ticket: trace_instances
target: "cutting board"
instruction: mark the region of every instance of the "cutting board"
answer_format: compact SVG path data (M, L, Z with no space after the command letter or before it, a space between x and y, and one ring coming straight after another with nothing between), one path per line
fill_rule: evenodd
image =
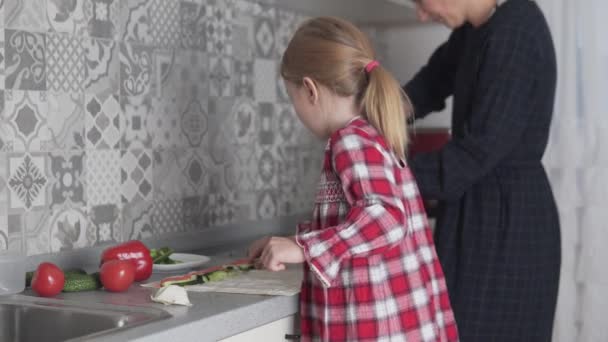
M274 272L263 270L254 270L220 281L197 285L186 286L187 291L199 292L217 292L228 293L251 294L268 295L291 296L299 293L302 280L302 270L299 268L290 268L284 271Z

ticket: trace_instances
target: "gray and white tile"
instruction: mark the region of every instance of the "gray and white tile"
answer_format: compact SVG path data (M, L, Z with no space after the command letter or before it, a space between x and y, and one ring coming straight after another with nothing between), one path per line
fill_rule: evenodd
M223 56L231 56L233 47L232 39L234 10L235 12L234 2L230 0L207 0L205 11L205 22L206 26L205 31L206 34L207 52Z
M236 59L245 60L252 59L255 54L254 29L254 17L247 14L238 14L238 11L234 21L232 38L233 44L233 52L232 56Z
M120 88L122 96L139 96L151 94L153 71L153 48L144 46L125 43L121 43L120 52Z
M29 256L41 254L51 253L50 228L51 213L48 209L17 214L12 214L8 216L9 226L9 248L12 250L19 250Z
M151 32L152 40L154 45L166 48L176 48L180 46L180 0L151 0L149 3L149 13L151 25Z
M221 98L210 98L209 103L209 127L212 127L209 131L208 138L207 149L214 165L224 165L233 152L234 132L234 122L231 118L233 114L232 111L235 102L235 98Z
M11 151L20 152L31 151L35 152L48 150L51 139L51 134L48 122L48 101L46 92L32 91L6 90L4 93L4 110L0 124L5 151Z
M274 6L274 0L259 1L241 0L234 0L234 6L236 14L239 20L243 17L268 18L272 19L276 17L276 6Z
M277 217L279 212L277 190L272 189L264 190L257 193L256 210L258 219L271 219Z
M47 19L47 0L15 0L13 1L5 1L4 7L4 23L6 28L36 32L46 32L49 28L49 22Z
M85 126L86 144L86 149L119 149L121 136L121 121L122 111L120 103L119 96L111 94L107 95L93 95L87 94L85 97L85 118L84 122Z
M96 243L96 239L95 229L89 220L85 207L67 207L53 211L53 215L50 220L50 248L51 252L57 252L70 251L86 247L92 246Z
M0 251L3 251L9 249L9 240L8 235L9 237L8 228L8 219L7 215L0 215Z
M119 38L121 23L120 25L121 0L83 0L83 9L87 23L87 28L88 36L113 40Z
M254 77L254 64L253 59L234 59L234 68L233 72L234 76L234 95L238 97L246 97L252 99L254 98L254 86L255 82Z
M88 208L100 205L111 204L117 204L121 203L121 158L120 151L116 150L92 150L87 151L85 163L86 175L86 188L85 188Z
M277 58L277 50L275 44L275 29L274 20L269 18L257 18L254 24L254 29L255 53L256 57L268 59Z
M259 104L259 114L255 117L258 127L258 136L257 143L265 148L269 148L278 143L278 126L276 108L274 104L269 102L263 102Z
M198 98L190 98L181 114L181 129L186 141L186 146L193 147L200 147L208 131L208 115L207 108Z
M46 172L47 159L45 153L27 154L8 154L8 179L7 184L9 189L8 202L8 208L10 212L20 212L36 210L44 210L47 206L47 186L49 182L49 178Z
M134 201L149 201L153 200L153 157L152 150L145 149L139 150L131 150L121 151L121 177L122 203L126 203Z
M203 206L202 204L201 221L201 227L207 227L220 226L232 223L242 218L242 214L231 195L232 194L207 194L202 196Z
M120 13L121 21L121 28L122 32L120 37L124 42L152 45L153 41L151 22L149 8L150 0L122 0L120 2L122 7Z
M115 42L111 40L91 38L84 38L83 43L84 81L83 86L84 91L88 93L103 96L113 93L118 93L120 70L119 49L119 45Z
M153 184L154 199L172 199L181 198L185 192L185 188L187 183L187 177L188 173L184 173L180 163L181 156L187 153L185 149L168 149L164 150L154 150ZM201 174L196 173L196 170L194 169L191 178L198 179L197 177L202 177L202 167Z
M84 5L86 1L78 0L47 0L46 5L47 17L49 21L50 31L54 32L65 33L73 35L82 36L87 34L87 19L84 10Z
M277 98L276 81L278 77L278 63L276 60L266 59L255 59L254 64L254 78L255 82L254 91L255 99L260 102L264 102L277 103Z
M52 119L47 122L50 134L49 150L81 150L85 148L85 132L84 97L82 93L47 93L48 99L48 117Z
M162 84L162 96L166 98L176 97L181 104L185 104L194 98L205 107L207 104L207 99L210 93L209 66L209 58L207 54L203 52L192 50L178 50L175 54L175 61L171 67L167 71L165 80Z
M86 181L85 166L85 155L83 151L75 152L58 151L49 153L49 159L48 172L49 176L48 183L48 201L51 210L66 206L86 207L85 188Z
M8 250L26 255L27 251L25 235L25 230L22 223L22 215L18 214L11 214L7 216L8 236Z
M4 89L5 87L6 66L6 57L5 38L6 40L5 34L1 33L0 34L0 88ZM0 18L3 18L3 14L4 4L0 5Z
M277 151L272 148L259 148L256 150L257 168L257 173L256 190L259 191L269 189L277 189L279 182L279 157Z
M92 207L88 211L90 221L93 227L92 231L93 235L90 239L92 241L96 244L107 242L117 242L121 241L122 235L122 216L120 208L115 204L106 204Z
M46 40L47 86L49 90L59 92L82 92L82 87L84 79L84 69L83 48L81 39L63 34L46 34Z
M181 48L206 51L207 42L206 31L206 25L205 8L201 3L190 1L180 1L181 39Z
M8 249L9 244L8 215L8 186L7 182L8 180L8 157L6 153L0 153L0 251Z
M6 71L5 82L6 89L34 90L47 90L46 73L46 48L45 35L40 33L35 33L8 29L4 31L5 39L5 69ZM13 1L10 3L17 3L17 1Z
M209 58L209 72L210 92L210 96L215 97L229 97L233 96L234 88L233 62L233 59L229 57L216 57L214 56Z
M184 232L184 225L183 204L181 199L166 199L164 200L154 200L153 221L153 228L155 235L162 235L170 233Z
M210 183L209 176L212 169L208 158L201 149L189 148L185 150L185 153L179 155L178 162L185 180L184 184L183 195L186 197L204 194L209 189Z
M203 210L202 205L202 200L201 196L192 196L188 197L184 197L182 200L182 205L183 219L184 231L189 232L200 230L202 223L201 214Z
M279 104L275 105L276 117L276 134L279 145L284 145L293 146L298 145L297 136L298 130L305 129L299 121L291 104Z
M121 107L124 118L124 127L121 123L121 131L122 135L121 146L122 149L141 149L150 148L152 143L152 137L151 133L148 129L149 125L148 122L151 118L151 101L150 97L138 96L123 96L121 99Z
M138 240L150 237L154 235L153 223L154 205L154 201L141 201L137 202L132 202L124 204L122 212L122 218L124 227L123 232L122 241L125 241L137 239Z
M290 10L278 9L277 12L277 17L275 35L275 44L278 57L283 55L291 39L295 33L297 29L304 19L303 17Z
M148 121L148 131L151 132L152 138L152 146L155 148L174 148L183 146L183 140L181 129L181 118L179 110L180 106L176 97L168 98L160 97L153 97L151 100L151 113L150 118Z

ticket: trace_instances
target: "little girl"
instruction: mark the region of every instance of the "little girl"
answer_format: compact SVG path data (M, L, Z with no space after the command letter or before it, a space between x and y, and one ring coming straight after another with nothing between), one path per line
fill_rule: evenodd
M301 335L303 341L458 341L458 335L442 270L437 258L430 230L415 180L405 161L406 132L404 95L395 79L375 60L373 48L365 35L349 22L337 18L324 17L309 20L295 33L282 59L281 74L298 117L316 136L328 140L312 221L298 224L296 236L289 238L273 237L254 241L249 250L249 258L257 258L264 268L274 271L283 270L288 263L304 263L304 277L300 297Z

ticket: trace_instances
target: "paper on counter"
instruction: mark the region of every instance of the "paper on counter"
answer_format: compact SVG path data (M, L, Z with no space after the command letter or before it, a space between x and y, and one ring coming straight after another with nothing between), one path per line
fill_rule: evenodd
M174 285L171 285L158 289L155 294L151 296L151 300L155 302L160 303L167 305L174 305L193 306L188 297L187 291L182 287Z

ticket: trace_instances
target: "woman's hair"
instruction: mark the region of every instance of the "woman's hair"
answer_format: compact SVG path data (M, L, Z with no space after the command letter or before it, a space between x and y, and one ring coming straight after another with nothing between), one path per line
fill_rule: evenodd
M304 77L309 77L333 91L338 95L346 97L354 95L357 102L367 119L384 137L388 145L399 158L404 158L408 137L406 126L406 120L410 113L409 102L399 84L391 74L379 64L368 73L364 70L368 64L376 59L374 49L365 34L348 21L333 17L320 17L306 21L296 32L283 55L280 73L285 80L301 85ZM407 115L405 103L408 103Z

